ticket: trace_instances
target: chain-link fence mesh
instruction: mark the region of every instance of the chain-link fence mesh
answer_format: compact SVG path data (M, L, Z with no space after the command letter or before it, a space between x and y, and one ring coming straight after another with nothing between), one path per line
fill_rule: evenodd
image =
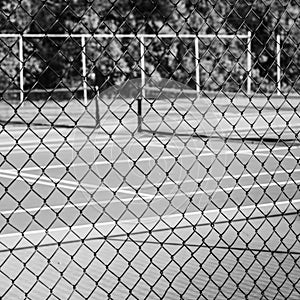
M296 1L202 1L198 0L172 1L67 1L5 0L0 2L0 191L0 299L300 299L299 195L300 63L300 3Z

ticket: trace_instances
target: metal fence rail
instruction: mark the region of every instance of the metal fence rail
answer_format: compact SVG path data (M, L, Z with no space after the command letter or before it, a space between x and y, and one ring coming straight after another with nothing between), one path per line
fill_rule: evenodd
M299 114L300 92L300 55L298 39L300 27L300 4L294 1L255 1L228 3L221 1L122 1L112 2L7 0L0 3L0 299L300 299L300 221Z

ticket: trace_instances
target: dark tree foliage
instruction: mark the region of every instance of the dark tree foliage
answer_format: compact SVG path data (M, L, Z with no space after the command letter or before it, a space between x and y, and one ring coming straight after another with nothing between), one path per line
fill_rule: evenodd
M131 33L137 34L144 33L150 34L169 33L220 34L252 33L253 87L256 91L273 92L276 87L276 34L282 34L282 48L281 57L283 90L300 90L299 76L300 56L299 52L300 20L300 3L295 0L276 1L272 0L232 0L222 1L186 0L182 1L164 0L118 0L114 1L54 0L41 1L37 0L0 0L0 23L1 33ZM82 81L81 72L81 49L80 38L47 38L35 39L31 38L24 42L26 88L39 87L47 88L77 86ZM204 89L218 89L223 88L237 90L245 83L245 41L237 41L202 39L200 45L201 83ZM175 79L194 86L194 48L192 40L175 39L156 39L145 41L147 75L165 77L171 76ZM110 73L114 83L134 77L140 76L138 61L140 57L138 41L115 39L95 39L86 41L89 72L93 71L95 65ZM1 76L1 89L14 86L10 83L18 77L17 47L13 41L1 39L0 46L2 63L0 68Z

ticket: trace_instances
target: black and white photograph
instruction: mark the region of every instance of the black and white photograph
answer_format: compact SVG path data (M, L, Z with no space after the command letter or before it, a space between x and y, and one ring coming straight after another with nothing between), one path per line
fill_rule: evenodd
M4 0L0 0L0 300L234 300L300 300L300 0Z

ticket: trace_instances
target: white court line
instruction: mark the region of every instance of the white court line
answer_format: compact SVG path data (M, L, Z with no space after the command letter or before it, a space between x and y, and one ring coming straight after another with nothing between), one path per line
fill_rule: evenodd
M132 163L132 159L122 159L124 160L119 160L112 162L113 161L106 161L87 163L80 163L69 165L61 165L63 164L57 165L44 166L34 167L30 167L22 168L22 171L35 171L43 169L48 169L46 170L53 169L59 169L69 167L67 168L74 167L79 167L89 165L97 166L100 165L104 165L109 164L109 165L113 164L128 163L128 162ZM149 157L145 158L141 158L137 161L140 162L153 161L157 160L156 158L152 157ZM175 159L174 156L163 156L158 158L159 160L170 159ZM216 155L210 151L205 153L201 154L201 157L205 156ZM185 155L181 155L180 158L184 158L192 157L196 156L191 154L187 154ZM12 169L5 169L2 171L9 171ZM232 151L227 152L232 154Z
M286 147L277 147L273 149L266 148L262 149L254 149L253 151L249 149L239 150L236 151L237 154L247 154L263 156L268 156L278 158L276 157L281 158L294 159L295 161L295 157L294 156L290 154L284 155L272 155L273 152L277 151L286 150ZM181 147L169 145L168 144L167 148L178 149L183 150L185 147L179 148ZM226 152L220 152L220 154L229 154L236 153L232 150L226 150ZM154 142L156 143L150 146L154 147L160 147L164 146L157 142ZM199 150L199 148L195 147L187 147L190 150ZM270 152L266 154L261 154L260 152Z
M80 183L59 179L53 177L49 178L43 175L36 175L23 172L25 171L40 170L42 167L29 167L21 170L20 174L27 178L28 182L51 186L53 187L57 186L61 188L70 189L74 189L74 186L78 187L78 191L86 192L86 190L80 187ZM16 170L7 169L5 170L0 170L0 175L2 177L12 179L17 178L17 180L25 181L21 178L18 178L19 174ZM118 190L118 191L129 194L136 194L136 192L127 189L131 187L125 187ZM253 151L248 149L246 150L240 150L239 153L252 154ZM96 165L110 164L110 162L105 161L103 162L97 162L93 164ZM254 152L266 152L266 151L270 152L270 149L264 149L258 149ZM212 152L201 153L201 156L209 156L214 154ZM138 161L150 161L154 160L154 158L143 158ZM131 161L128 159L117 161L117 163L127 163ZM57 166L65 168L65 166L61 165L51 166L47 167L47 169L57 168ZM71 167L86 166L85 162L80 164L75 164ZM160 158L161 159L174 159L173 155ZM85 184L84 186L92 188L98 188L97 186ZM190 154L188 155L182 155L181 158L190 157L194 155ZM146 193L145 193L139 195L148 197L152 195ZM232 153L232 151L226 151L222 154ZM1 174L2 173L11 175L15 175L15 177L6 175ZM275 149L278 150L285 149L285 147ZM108 188L103 190L109 190ZM160 144L156 146L161 146ZM32 178L37 180L30 179Z
M124 138L124 136L115 136L113 140L111 139L107 139L107 136L100 134L95 133L91 136L87 135L86 136L76 137L76 133L73 133L67 137L61 136L62 137L48 139L46 138L42 140L36 140L37 136L33 135L34 140L23 140L26 138L22 136L20 141L17 137L14 141L9 140L11 141L2 142L0 147L3 148L3 146L10 145L15 145L17 140L19 145L23 145L32 144L32 146L38 145L42 145L48 143L59 144L67 142L69 143L74 142L78 142L90 140L99 142L103 142L124 141L128 141L128 138ZM149 137L142 137L137 139L138 140L148 140L151 138ZM25 137L27 138L25 139L30 139L30 137Z
M17 172L13 172L5 171L0 170L0 177L9 179L13 179L25 182L24 178L29 183L33 183L45 186L57 187L63 189L74 190L87 193L91 192L84 188L85 187L90 188L94 188L94 191L121 192L119 193L127 194L136 195L136 192L129 190L125 187L119 188L107 188L89 184L81 184L78 182L61 179L51 177L51 179L44 175L40 176L26 173L20 172L20 176ZM149 197L150 195L146 193L141 193L142 196Z
M47 152L52 151L51 147L55 148L53 150L54 152L59 146L59 150L62 151L71 150L75 151L75 149L70 146L74 144L71 144L71 145L64 143L58 143L46 145L42 143L37 143L36 145L28 146L23 146L22 144L18 143L18 144L11 145L15 147L13 151L14 154L20 153L24 153L24 149L27 151L34 150L38 149L36 150L40 153L41 152ZM0 152L9 151L13 148L11 147L0 147Z
M51 177L51 179L43 175L38 175L26 173L23 171L28 171L41 170L41 167L28 167L22 169L20 173L15 170L8 169L0 170L0 176L4 178L15 179L11 176L1 174L2 173L11 175L15 175L15 178L20 181L24 181L20 175L26 178L28 182L33 183L55 187L56 186L67 189L74 189L74 187L72 186L62 184L60 183L64 183L74 185L71 181L56 179L58 178ZM136 191L131 191L126 188L121 188L117 190L126 194L136 194ZM60 168L64 168L67 166L63 165L56 165L56 166L48 166L46 170L53 169L57 169L57 166ZM149 157L145 158L139 159L139 162L144 161L152 161L156 158ZM95 165L100 165L111 164L107 161L102 162L98 162L92 164ZM131 162L130 158L125 160L120 160L115 163L126 163ZM76 164L70 166L73 167L86 166L86 163ZM81 188L79 184L75 182L75 187L78 186L78 191L87 192ZM166 157L162 157L158 159L174 159L173 155ZM210 152L201 154L201 156L209 156L213 154ZM152 196L146 193L140 193L140 195L147 197ZM186 155L180 157L190 157L193 155ZM94 185L89 187L95 187ZM60 182L57 184L55 183ZM55 181L53 182L50 181Z
M46 147L50 148L53 146L62 146L59 151L74 150L74 149L70 148L70 144L74 146L74 142L67 140L69 144L66 144L64 140L50 139L52 140L40 141L24 141L18 142L18 148L14 149L14 153L21 152L25 152L20 148L21 146L27 150L33 150L39 147L38 151L41 152L46 152L50 151ZM0 151L7 151L11 150L11 147L3 147L3 145L9 145L13 146L17 144L13 141L10 141L6 143L2 143L1 148L0 146ZM99 142L105 144L105 143L109 144L109 141L103 140L104 139L97 141L97 142L92 139L93 143L95 143L95 144ZM138 138L138 140L143 140L147 141L150 137L149 138L145 137L141 137L143 138ZM84 146L84 149L88 149L93 148L93 146ZM264 127L260 127L262 128L257 128L256 131L263 130L266 128ZM128 137L127 139L122 139L117 141L128 141ZM77 141L86 141L86 139L82 138ZM249 129L244 128L246 129L241 129L241 131L245 131ZM299 145L291 145L294 147L299 147ZM50 145L48 143L51 142L56 142ZM281 126L274 126L272 128L280 127ZM169 148L173 147L177 147L175 146L168 146ZM115 140L119 139L116 135ZM101 137L101 135L97 135L97 137ZM29 147L24 145L29 144ZM167 137L163 138L168 140ZM133 141L136 139L132 139ZM191 148L189 147L189 149L193 149ZM113 140L110 141L113 142ZM45 145L46 143L47 147ZM158 141L153 141L156 142Z
M74 190L74 188L76 187L67 185L59 184L55 184L54 182L38 181L35 179L26 178L26 182L30 183L34 183L48 186L55 187L59 187L61 188ZM0 172L0 177L4 178L17 180L20 181L25 181L24 178L8 174L1 174ZM80 188L77 188L78 191L82 191L85 192L85 190L79 187Z
M214 216L226 216L226 213L237 212L242 212L244 215L247 210L251 211L251 215L256 210L260 210L264 208L269 208L285 206L288 207L294 205L300 204L300 199L297 199L289 201L283 201L275 203L269 203L253 205L249 205L240 207L234 207L218 209L208 210L203 212L199 211L181 214L174 214L162 216L152 217L146 217L139 219L133 219L107 222L92 224L78 225L70 227L63 227L38 230L27 231L24 233L15 233L1 234L0 239L11 238L24 238L28 239L32 235L38 235L40 234L44 236L49 235L56 233L63 232L64 235L70 232L77 230L88 229L89 231L96 228L97 229L101 227L119 226L127 224L146 224L150 222L155 222L154 226L160 221L168 222L169 220L176 219L182 220L183 219L188 219L195 216L199 219L196 222L197 225L201 216L209 217L209 215ZM234 219L235 215L234 215L227 219L229 223L229 221ZM130 228L128 232L132 232L132 228ZM125 229L122 228L123 234ZM265 215L266 219L269 215ZM143 227L144 231L147 228Z
M287 147L285 146L279 146L271 148L269 148L265 146L262 144L261 145L257 144L259 146L264 146L264 148L257 148L257 147L253 149L252 150L248 148L243 150L239 149L237 149L237 153L248 151L255 154L257 152L272 152L276 151L287 150ZM176 148L183 149L185 148L195 150L199 150L200 147L193 147L185 146L181 147L174 145L167 144L167 148L171 147L170 148L178 149ZM164 144L161 143L156 140L152 140L155 145L155 147L161 146L164 147ZM299 148L300 146L300 145L290 145L290 148ZM233 151L235 150L231 150L231 153L235 152ZM152 146L154 146L153 144ZM226 146L226 143L225 144Z
M275 175L281 174L285 174L289 172L294 172L292 173L300 172L300 168L296 169L278 170L267 171L263 172L257 172L249 174L248 173L239 175L241 179L242 178L246 178L248 177L252 178L255 176L267 176L270 174L277 174ZM212 180L216 181L220 180L233 179L233 175L227 175L225 176L219 176L212 178L211 177L205 178L199 178L184 180L184 183L188 183L203 182ZM164 182L164 186L177 184L178 185L182 183L182 181L178 180L173 180L175 181L170 181ZM143 188L149 188L153 187L153 184L146 184L141 187ZM142 186L138 185L132 185L133 188L139 188ZM124 189L128 189L132 187L124 187Z
M287 126L285 121L283 124L272 124L270 127L267 120L257 118L261 115L252 114L248 114L248 118L244 118L241 114L237 114L231 113L231 117L226 117L221 116L217 117L217 119L227 123L225 126L230 128L229 129L219 128L218 126L222 126L222 124L218 125L216 130L220 130L222 134L223 133L239 132L246 133L250 131L262 132L262 133L266 132L266 129L286 129L299 128L300 126L299 124L290 124ZM193 118L185 118L186 123L191 123L197 121ZM243 127L239 128L233 129L233 123L234 123L235 127L241 122L243 122ZM265 126L254 126L260 121L267 123ZM170 124L177 125L178 122L173 121L167 123ZM148 124L152 125L156 125L158 123L149 121ZM282 120L278 114L276 119ZM232 120L236 120L239 122L233 122ZM212 125L211 124L211 129L214 129ZM246 125L244 122L248 122ZM253 124L253 127L249 124ZM220 112L216 114L221 114ZM254 118L254 124L253 122L252 122ZM275 121L273 119L272 123ZM299 119L299 115L297 119ZM292 122L295 123L295 121Z
M16 145L16 140L17 141L19 142L17 144L23 146L23 145L26 146L27 144L31 145L32 143L32 147L36 145L40 145L44 143L61 143L66 142L66 141L62 135L61 140L57 139L41 140L36 140L37 137L34 135L31 137L26 137L26 139L34 138L30 140L22 140L20 141L17 137L14 141L10 141L2 142L1 145L0 149L2 150L6 145ZM25 139L23 135L21 138L24 139ZM69 138L66 140L69 141Z
M21 171L20 173L15 170L7 171L0 170L0 177L19 180L24 181L23 177L25 177L28 182L43 185L68 189L74 190L75 187L77 191L86 192L90 192L85 189L90 188L99 191L105 191L120 192L125 194L129 194L136 195L136 191L131 191L132 188L140 188L140 185L134 185L131 187L121 187L123 188L114 187L110 188L100 187L96 185L86 183L82 183L53 177L49 178L45 175L41 175L41 176L23 172ZM241 178L253 177L258 175L261 176L267 176L270 174L284 174L288 172L300 172L300 169L289 169L287 170L277 170L266 172L258 172L249 174L247 173L241 175ZM222 176L222 177L210 178L204 178L206 179L198 178L187 180L185 180L185 183L200 181L205 182L205 181L233 179L231 175ZM178 180L179 181L169 181L164 183L164 186L178 184L183 182ZM145 197L147 199L153 197L148 193L139 193L139 196ZM150 184L142 185L143 188L148 188L154 186ZM241 187L235 187L236 189ZM22 177L18 177L21 175Z
M253 184L238 186L229 187L223 188L218 188L213 190L205 191L201 191L203 190L194 193L192 192L184 193L189 196L192 195L204 194L208 194L212 193L212 195L218 192L228 191L243 190L251 188L262 188L272 186L285 186L291 184L296 184L300 183L300 180L286 180L288 181L283 181L269 182L257 184ZM172 197L173 195L174 194L170 194L168 195L158 196L163 198L168 197ZM183 192L182 195L184 195Z
M283 155L285 154L279 154L273 155L271 154L275 151L272 151L272 153L259 153L255 153L256 156L266 156L264 157L269 156L271 158L284 158L288 159L297 160L297 159L296 155L289 154Z
M169 197L173 199L178 197L185 196L192 196L204 194L205 195L210 195L210 196L214 195L219 192L234 191L239 190L243 190L251 188L252 189L257 188L261 188L273 186L285 186L291 184L296 184L300 183L300 180L289 180L285 181L282 181L270 182L258 184L252 184L240 186L232 186L224 188L219 188L211 190L205 191L201 190L196 192L190 192L174 194L155 195L155 196L140 198L142 197L131 199L130 202L138 201L151 200L165 199ZM98 203L107 203L101 201ZM111 201L112 202L116 200Z
M128 141L128 139L104 140L106 139L92 140L94 145L86 146L88 145L82 145L84 141L90 141L87 139L83 139L75 142L70 140L68 143L61 143L59 142L51 144L39 143L35 145L29 146L24 146L20 143L18 143L17 147L13 150L13 154L20 154L18 153L24 154L23 147L26 151L37 150L33 153L39 153L56 151L59 146L59 151L70 151L76 153L77 151L76 146L80 146L80 151L82 147L84 151L91 149L95 149L96 146L106 145L106 149L115 146L114 142L116 141L120 143ZM146 138L132 139L131 138L131 142L136 142L136 146L141 144L136 141L142 142L141 143L149 141L149 138L144 137ZM3 152L12 150L12 147L0 147L0 152ZM13 147L17 144L12 144ZM151 147L151 145L148 146Z
M108 147L114 146L109 144L116 142L114 141L121 142L125 141L124 142L128 141L128 139L117 139L113 140L97 139L74 139L76 140L59 141L53 140L54 143L48 145L48 141L38 142L34 144L31 142L28 143L33 145L26 145L27 143L21 142L18 142L18 144L14 143L8 144L11 145L10 147L4 146L3 148L3 142L0 148L0 152L12 150L11 149L13 145L18 147L14 149L14 153L22 153L25 151L21 148L25 148L25 150L33 150L37 148L38 148L38 152L48 152L51 147L59 146L60 150L60 151L64 151L69 150L76 151L76 150L75 146L82 145L82 142L88 141L92 141L95 145L102 145L107 144L107 148ZM145 137L146 138L132 139L132 141L148 141L149 139ZM84 145L84 150L91 149L95 147L93 146L88 146Z
M71 188L78 187L83 187L83 186L87 188L98 188L99 186L91 184L85 183L82 184L81 182L57 178L53 177L49 177L45 175L38 175L22 172L24 171L19 172L15 170L5 170L7 171L0 170L0 175L1 177L1 173L9 174L10 175L14 175L14 178L21 177L31 178L33 179L45 181L49 181L55 184L58 183L64 183L73 187ZM112 191L114 191L113 188ZM102 189L104 188L99 188Z
M44 166L34 167L30 167L22 168L22 171L38 171L42 169L48 169L46 170L55 169L59 169L69 167L73 167L71 168L85 166L88 164L86 163L74 163L76 164L68 165L61 165L63 164L55 165ZM237 151L237 153L250 155L256 155L257 152L268 152L273 153L274 151L278 151L286 149L286 147L277 147L279 148L272 149L266 148L253 150L253 151L249 149L241 150ZM206 156L214 155L217 154L210 151L206 150L205 150L201 155L201 157ZM101 162L90 163L95 166L100 165L111 164L111 162L105 161ZM137 161L141 162L150 161L155 160L155 158L150 157L148 158L142 158ZM133 162L129 159L124 159L126 160L119 160L113 163L124 163ZM196 157L195 156L194 154L185 154L187 155L181 155L180 158ZM227 150L224 152L218 153L222 155L231 154L234 152L231 150ZM174 156L168 155L170 156L163 156L158 159L174 159ZM157 145L148 145L154 147L164 146L159 144ZM4 169L2 171L9 171L12 169Z
M24 213L33 213L43 211L47 211L52 210L50 211L56 210L60 210L63 208L79 208L92 206L99 205L95 200L94 201L89 203L85 202L76 203L72 204L60 205L53 205L45 207L41 207L23 208L19 208L15 210L10 210L0 211L1 215L7 215Z
M130 202L130 203L139 201L152 200L166 199L168 197L176 198L184 196L191 196L203 194L206 195L214 195L219 192L241 190L247 189L262 188L272 186L285 186L291 184L300 183L300 180L286 180L288 181L269 182L257 184L252 184L240 186L233 186L235 187L230 186L225 188L219 188L206 191L200 190L196 192L189 192L183 193L183 192L175 194L154 195L149 195L141 198L142 195L140 194L133 198L117 199L113 200L95 201L89 203L83 202L75 204L61 205L54 206L48 207L37 207L13 210L2 211L1 214L7 214L9 215L13 213L25 213L29 211L34 212L41 211L45 211L53 209L72 208L76 207L91 206L110 203L125 203ZM133 193L136 194L136 192Z
M267 148L265 149L257 149L253 151L249 149L242 150L238 150L237 153L240 154L250 153L255 155L259 152L271 152L283 150L286 150L286 147L277 147L271 150ZM62 146L59 150L62 151L71 151L75 153L77 149L71 148L71 146L66 144ZM291 159L295 159L294 155L288 154L286 155L276 155L276 157L281 158ZM162 147L165 146L157 141L153 141L153 144L149 144L149 147ZM186 147L172 146L174 145L168 145L167 148L178 149L182 150ZM45 145L43 149L38 148L38 153L47 152L49 152L49 149L47 149ZM14 154L20 153L24 153L24 150L20 149L14 149ZM93 146L84 146L84 150L92 149L95 147ZM12 149L10 148L5 148L5 149L0 147L0 153L6 150L8 151ZM60 146L62 145L60 144L54 144L46 146L50 149L53 146ZM195 147L187 147L190 150L199 150L199 148ZM28 168L24 168L25 171L32 170L29 166ZM234 151L227 150L227 154L233 153ZM109 145L109 143L107 143L107 148L114 146L115 145ZM258 154L261 156L267 156L270 154ZM32 150L37 149L36 147L31 147L30 149ZM105 144L104 142L100 142L99 145ZM29 150L28 146L25 150ZM129 158L128 161L130 161ZM32 169L35 170L37 169Z

